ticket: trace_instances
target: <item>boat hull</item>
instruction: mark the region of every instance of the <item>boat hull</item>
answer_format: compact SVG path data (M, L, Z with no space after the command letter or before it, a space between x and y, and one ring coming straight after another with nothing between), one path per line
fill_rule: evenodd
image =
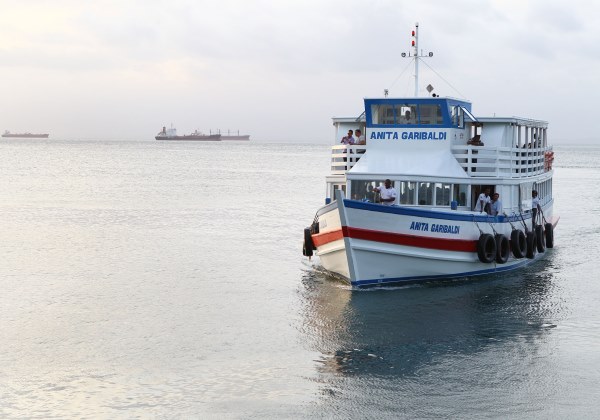
M224 140L242 140L246 141L250 140L250 135L221 135L221 139Z
M531 231L531 217L521 220L520 215L493 217L470 212L442 211L365 203L353 200L340 199L318 211L319 233L312 236L323 268L334 273L355 287L422 282L431 280L469 277L508 271L526 266L545 253L538 253L532 258L515 258L512 253L504 264L495 261L488 263L481 262L477 252L478 240L481 234L504 234L509 240L513 229L525 230L524 225ZM559 220L552 218L552 204L543 210L554 226Z
M50 134L20 134L17 133L13 134L2 134L3 139L4 138L48 138Z

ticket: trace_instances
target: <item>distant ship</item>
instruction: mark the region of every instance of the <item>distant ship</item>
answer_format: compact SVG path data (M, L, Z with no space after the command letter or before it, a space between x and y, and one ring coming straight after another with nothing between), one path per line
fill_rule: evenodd
M49 134L46 133L42 134L37 134L26 132L28 133L11 133L10 131L6 130L2 135L2 137L9 138L48 138Z
M218 133L222 135L221 136L221 140L250 140L250 135L244 135L243 133L241 136L238 129L237 134L231 134L229 130L227 131L227 135L221 134L220 130L218 130Z
M179 136L177 133L176 129L172 127L168 129L164 126L162 129L155 137L156 140L183 140L206 141L220 141L222 137L220 134L204 134L196 130L191 134Z

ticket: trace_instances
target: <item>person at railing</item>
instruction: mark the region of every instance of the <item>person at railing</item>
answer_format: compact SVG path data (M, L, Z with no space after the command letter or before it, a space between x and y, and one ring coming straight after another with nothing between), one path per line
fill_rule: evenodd
M467 141L468 146L469 145L480 146L484 146L484 143L482 142L479 134L477 134L471 139Z
M353 130L349 130L347 135L342 138L340 143L346 145L346 146L351 145L353 145L355 142L353 135ZM345 158L344 156L343 161L346 162L347 160L346 156ZM343 153L346 154L348 150L344 150Z
M341 143L341 144L350 145L355 144L355 140L353 136L353 130L349 130L347 135L342 138Z
M500 201L499 197L499 193L495 192L492 196L491 205L490 204L491 211L491 215L493 216L497 216L498 214L502 214L503 211L501 199Z
M387 178L384 182L384 186L376 187L373 190L380 193L380 198L381 204L389 206L394 205L397 195L395 188L391 186L391 180Z
M355 133L357 139L356 144L362 145L366 144L366 139L361 130L356 128Z
M489 194L490 194L490 188L485 188L483 192L480 194L478 198L475 206L474 211L479 212L484 212L489 213L488 209L489 209L491 201Z

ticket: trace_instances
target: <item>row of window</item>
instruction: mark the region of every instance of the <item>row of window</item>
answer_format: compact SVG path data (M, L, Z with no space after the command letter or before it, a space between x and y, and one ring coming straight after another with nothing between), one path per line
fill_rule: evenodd
M466 184L455 184L424 182L403 181L397 181L392 184L398 193L398 203L405 205L425 205L450 206L451 201L457 201L459 206L467 206L467 198L470 185ZM378 198L374 190L375 187L382 187L384 182L378 181L355 180L351 182L351 191L353 199L371 202L377 202Z
M442 125L443 121L441 105L437 104L373 104L371 107L371 116L372 124L377 125Z

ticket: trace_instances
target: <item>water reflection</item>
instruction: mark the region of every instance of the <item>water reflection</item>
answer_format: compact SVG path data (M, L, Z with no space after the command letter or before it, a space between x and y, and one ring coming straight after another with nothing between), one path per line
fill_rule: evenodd
M551 331L563 310L562 302L552 297L561 294L552 292L554 267L547 258L516 274L498 276L472 281L457 281L383 290L352 291L320 273L310 272L305 274L301 291L304 305L302 333L309 349L322 354L316 362L317 371L327 383L327 375L395 377L404 377L419 374L420 369L490 350L501 350L506 345L512 346L517 342L529 347L526 352L534 352L540 338Z

